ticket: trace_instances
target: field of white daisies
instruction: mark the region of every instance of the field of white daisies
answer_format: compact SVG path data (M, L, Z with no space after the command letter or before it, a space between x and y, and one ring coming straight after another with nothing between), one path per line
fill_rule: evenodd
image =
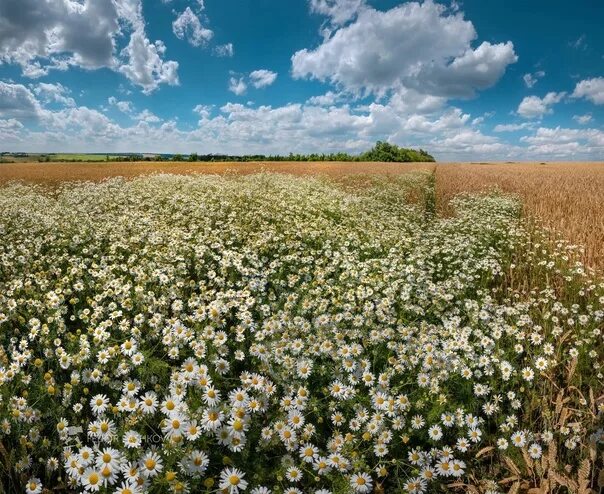
M236 177L162 175L48 187L13 183L0 188L0 493L26 492L293 494L413 493L436 492L505 493L596 492L604 483L604 284L574 261L572 248L528 223L516 198L497 195L456 197L454 217L442 218L435 213L433 176L412 172L397 178L369 177L336 181L267 174Z

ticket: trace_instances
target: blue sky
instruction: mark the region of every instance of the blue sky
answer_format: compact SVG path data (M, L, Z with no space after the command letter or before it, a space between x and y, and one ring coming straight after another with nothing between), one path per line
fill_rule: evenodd
M217 153L360 152L379 140L426 149L442 160L604 160L604 32L599 25L604 17L604 3L591 0L486 2L482 0L406 2L383 0L0 0L0 150L51 152L180 152Z

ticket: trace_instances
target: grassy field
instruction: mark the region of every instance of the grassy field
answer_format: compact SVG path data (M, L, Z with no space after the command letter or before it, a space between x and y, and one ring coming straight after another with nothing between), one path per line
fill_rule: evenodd
M86 154L61 153L57 154L53 154L49 155L51 160L62 161L103 161L106 159L106 155L98 154Z

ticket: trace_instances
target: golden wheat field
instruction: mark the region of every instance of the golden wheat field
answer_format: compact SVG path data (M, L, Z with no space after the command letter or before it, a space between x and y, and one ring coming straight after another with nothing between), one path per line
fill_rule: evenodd
M155 173L190 174L251 174L263 171L303 175L325 175L337 178L350 175L365 174L397 175L417 170L423 170L435 173L438 207L442 214L450 213L449 200L460 192L488 191L494 189L520 195L527 213L556 231L559 236L579 245L586 249L580 258L589 266L601 270L604 266L604 162L580 163L456 163L415 163L311 162L190 163L186 162L111 162L107 163L13 163L0 165L0 183L17 180L39 183L55 183L84 180L97 181L112 177L123 176L128 178Z
M440 200L439 205L441 211L446 212L449 200L460 192L471 192L487 190L495 188L507 193L519 194L525 207L525 212L556 231L559 236L584 247L586 251L580 256L587 266L600 269L604 268L604 163L578 163L468 164L454 163L437 165L436 188Z
M144 162L75 163L9 163L0 165L0 183L12 180L23 180L42 183L56 183L65 181L86 180L96 181L111 177L122 176L129 178L156 173L167 173L184 175L193 174L251 174L261 172L273 172L297 175L320 175L337 176L372 173L397 175L413 170L434 170L434 163L376 163L354 162L195 162Z

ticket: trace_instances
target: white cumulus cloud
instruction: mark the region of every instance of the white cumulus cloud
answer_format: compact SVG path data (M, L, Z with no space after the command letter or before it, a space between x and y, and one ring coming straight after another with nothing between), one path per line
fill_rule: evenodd
M147 109L146 109L141 112L137 114L132 117L136 120L141 121L148 123L158 123L162 121L162 119L157 116Z
M50 83L40 83L33 86L33 92L46 103L54 102L66 106L72 107L76 104L73 98L67 95L71 92L68 88L59 83L54 84Z
M19 143L23 141L22 134L22 130L24 127L22 123L15 119L0 119L0 139L6 142L12 141L13 142L19 142Z
M117 98L113 96L108 98L108 103L113 106L117 107L120 112L124 113L129 114L133 112L133 107L132 102L128 101L123 101L117 100Z
M539 79L543 78L545 76L545 72L543 71L538 71L534 73L526 73L523 77L526 87L531 88L537 83Z
M4 119L37 120L43 115L43 110L39 102L35 96L26 86L19 84L11 84L0 81L0 118Z
M212 38L214 34L213 31L207 28L203 27L199 18L191 9L189 6L183 11L172 24L173 32L179 39L184 40L186 39L192 45L197 47L206 45Z
M273 84L277 78L278 74L272 71L263 69L259 69L254 71L249 74L250 81L252 85L256 88L263 88L269 86Z
M584 115L575 115L573 116L573 120L582 125L585 125L591 122L593 118L591 114L586 114Z
M52 110L43 107L33 92L23 85L2 83L0 87L0 137L5 148L35 152L71 151L76 152L174 152L187 153L193 151L213 153L228 152L235 154L263 153L360 152L369 148L379 139L410 147L426 149L441 160L512 159L598 159L604 151L604 132L598 129L541 128L521 138L518 144L510 144L473 126L473 117L459 108L440 106L412 92L358 107L344 103L321 107L320 102L290 103L283 106L259 106L228 103L215 112L212 107L199 105L192 109L200 117L196 128L180 129L176 119L163 121L147 110L131 113L132 124L119 124L99 111L84 106ZM37 124L36 131L23 125L33 118ZM526 122L518 126L532 130L532 122Z
M219 57L232 57L234 53L234 48L232 43L226 43L228 44L219 45L214 48L214 53Z
M535 124L531 122L525 122L521 124L499 124L494 127L494 132L515 132L521 130L530 129L534 128Z
M245 82L243 77L241 78L231 77L229 81L229 91L233 92L234 94L239 96L244 94L247 90L247 85Z
M584 98L598 105L604 104L604 77L599 77L595 78L580 81L576 86L572 96L576 98Z
M555 93L557 92L548 92L544 98L540 98L537 96L530 96L523 99L519 105L517 112L521 117L529 119L542 118L545 114L549 114L554 111L550 107L557 103L558 103L563 99L566 94L565 92Z
M145 92L151 92L163 83L174 84L178 82L177 72L178 62L164 60L165 47L161 41L151 42L146 34L141 0L44 0L2 0L0 7L0 63L19 64L25 77L35 78L47 75L52 70L66 70L73 66L88 69L108 68L122 73L133 83L142 87ZM130 39L125 49L118 53L118 43Z
M323 15L328 16L334 25L341 25L354 18L365 5L365 0L310 0L310 6L311 12Z
M453 13L444 6L429 0L423 3L409 2L386 11L379 11L369 7L362 8L354 22L338 29L315 49L303 49L292 55L292 73L295 78L309 78L330 82L351 93L371 93L382 95L391 90L403 87L412 88L430 95L446 97L470 97L478 90L490 87L500 79L509 64L514 63L517 59L512 42L493 44L485 41L476 48L471 47L477 35L472 23L464 19L462 12Z
M321 106L331 106L342 100L342 95L329 91L324 94L311 97L308 99L308 103L312 105Z
M576 129L564 128L559 126L554 128L539 128L534 135L521 138L521 141L527 144L529 152L538 155L547 155L560 158L586 156L593 158L600 156L604 153L604 132L597 129Z
M113 0L86 0L78 3L67 0L42 1L38 0L2 0L0 11L0 60L21 65L24 74L36 77L47 74L49 69L61 58L69 65L77 65L90 69L115 66L114 51L114 39L119 31L118 14Z
M127 56L128 62L120 67L120 71L134 83L142 87L145 94L149 94L156 90L160 84L166 83L170 85L179 85L178 70L179 64L175 61L166 61L161 57L165 54L166 48L164 43L158 40L154 43L150 42L143 30L139 28L131 35L130 42L122 52L122 55Z

